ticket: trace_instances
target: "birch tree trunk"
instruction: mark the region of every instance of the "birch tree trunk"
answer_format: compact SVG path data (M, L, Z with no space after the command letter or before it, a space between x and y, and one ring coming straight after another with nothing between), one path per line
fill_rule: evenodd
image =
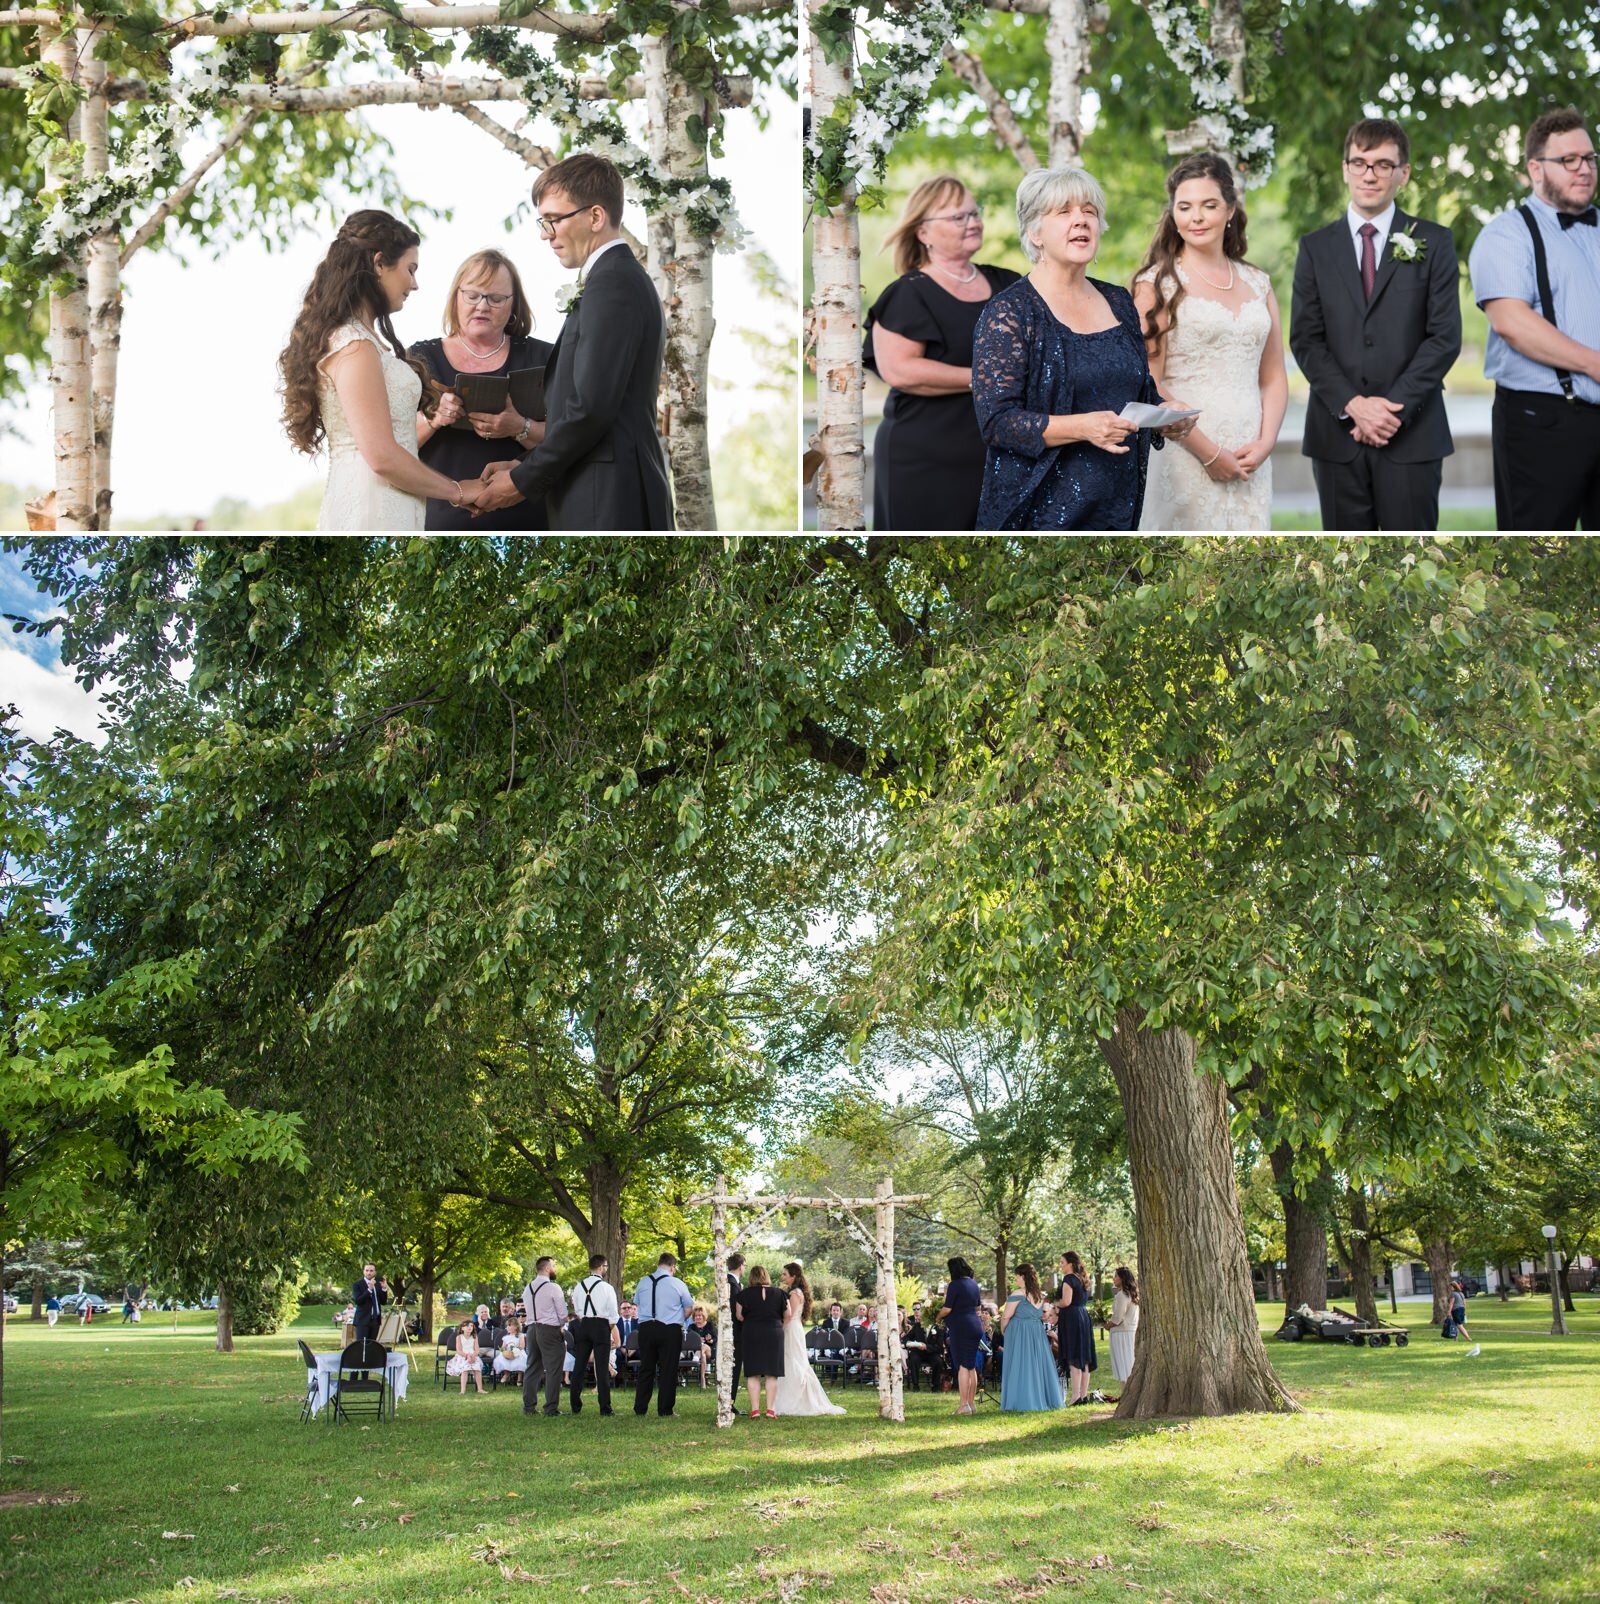
M726 1200L727 1188L725 1176L719 1174L716 1179L712 1205L713 1271L717 1300L716 1386L717 1392L717 1427L730 1427L735 1421L732 1401L734 1332L734 1318L727 1272Z
M116 229L107 229L90 238L87 253L87 286L91 363L91 399L93 438L92 496L94 527L102 532L110 529L112 499L111 460L121 320L120 236ZM104 93L107 76L105 63L93 58L92 42L87 32L80 33L82 70L87 96L82 110L85 176L106 172L108 164L108 104Z
M668 53L665 39L652 36L644 42L642 53L650 157L664 170L667 162L669 84ZM664 308L670 314L671 287L667 275L667 264L674 256L675 235L671 216L664 213L648 220L646 265Z
M1118 1418L1297 1410L1270 1366L1260 1335L1235 1179L1226 1090L1218 1078L1196 1072L1194 1039L1181 1030L1146 1031L1137 1009L1119 1009L1115 1033L1099 1044L1120 1093L1125 1119L1136 1214L1142 1304L1139 1358L1116 1410Z
M1088 66L1089 42L1088 0L1050 0L1045 43L1050 66L1047 112L1048 164L1053 167L1078 164L1082 145L1082 81Z
M822 455L817 484L819 528L824 531L864 529L864 384L861 355L861 301L860 234L855 187L850 185L834 211L813 218L813 335L817 377L818 429L811 445ZM829 63L813 29L810 51L813 120L819 123L831 116L837 102L855 92L851 67ZM820 0L807 0L810 15L820 9Z
M83 532L93 529L93 421L88 322L89 312L84 262L81 255L64 259L60 270L69 283L64 293L52 292L50 300L50 382L54 389L53 410L56 503L55 528L61 532ZM78 82L77 42L71 31L52 35L40 29L41 59L55 66L67 81ZM67 178L59 156L53 149L46 162L46 188L57 189ZM82 110L72 117L66 134L74 141L82 139Z
M877 1254L879 1406L881 1418L903 1423L904 1417L901 1356L895 1274L893 1180L886 1177L876 1187L876 1232Z

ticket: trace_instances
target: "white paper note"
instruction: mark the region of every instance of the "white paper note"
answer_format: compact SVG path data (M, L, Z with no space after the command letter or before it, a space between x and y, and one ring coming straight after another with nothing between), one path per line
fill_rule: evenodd
M1159 429L1199 415L1199 409L1184 409L1129 401L1118 415L1142 428Z

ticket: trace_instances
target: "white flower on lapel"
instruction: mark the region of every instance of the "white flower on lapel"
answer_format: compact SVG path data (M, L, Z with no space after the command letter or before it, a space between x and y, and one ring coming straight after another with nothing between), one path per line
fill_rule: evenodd
M1425 260L1427 242L1416 237L1414 233L1416 223L1414 219L1405 231L1392 235L1390 243L1390 249L1395 259L1402 263L1413 263Z
M575 308L582 296L585 282L581 277L571 283L560 286L556 290L555 299L558 310L565 316Z

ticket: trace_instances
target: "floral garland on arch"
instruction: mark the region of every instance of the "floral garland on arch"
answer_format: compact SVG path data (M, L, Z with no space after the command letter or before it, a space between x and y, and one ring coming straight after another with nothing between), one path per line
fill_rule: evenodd
M1243 188L1252 189L1264 184L1271 175L1275 153L1275 135L1271 124L1254 117L1238 98L1229 80L1229 64L1214 54L1207 37L1202 34L1191 0L1142 0L1167 57L1189 80L1192 99L1199 110L1198 120L1216 148L1229 151Z

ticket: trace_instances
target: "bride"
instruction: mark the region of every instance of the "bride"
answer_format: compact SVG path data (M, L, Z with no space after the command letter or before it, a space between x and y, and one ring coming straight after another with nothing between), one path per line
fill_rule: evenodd
M783 1266L781 1277L787 1304L783 1315L784 1373L776 1382L775 1397L769 1390L769 1401L774 1412L780 1416L844 1415L846 1411L828 1400L810 1365L805 1338L812 1307L811 1291L801 1265L796 1261Z
M279 365L283 383L285 424L292 444L310 456L326 439L330 470L318 525L323 531L423 531L427 497L470 509L484 492L480 482L451 480L423 464L417 457L416 415L420 404L431 417L439 399L421 363L408 356L390 321L416 286L419 235L388 213L371 209L354 212L345 222L313 276Z
M1152 456L1141 524L1144 530L1266 530L1271 528L1271 454L1283 421L1288 395L1279 314L1268 275L1244 261L1246 219L1228 162L1213 153L1199 153L1177 163L1167 178L1168 202L1132 291L1144 324L1151 371L1164 399L1200 409L1198 423L1177 447Z

